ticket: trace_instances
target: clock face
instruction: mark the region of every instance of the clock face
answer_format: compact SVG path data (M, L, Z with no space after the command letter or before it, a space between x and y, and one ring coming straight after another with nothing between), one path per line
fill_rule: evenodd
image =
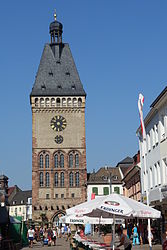
M58 134L55 138L55 142L58 144L61 144L63 141L63 136L59 135Z
M53 117L51 120L50 124L53 130L58 131L58 132L64 130L66 127L67 123L65 118L61 116L58 115L58 116Z

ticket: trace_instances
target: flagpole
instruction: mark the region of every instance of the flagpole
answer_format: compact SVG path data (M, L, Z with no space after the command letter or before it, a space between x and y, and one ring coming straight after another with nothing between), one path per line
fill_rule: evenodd
M146 151L147 152L146 135L145 126L143 116L143 112L144 96L141 94L139 94L138 104L139 114L140 114L141 128L143 143L142 147L140 147L140 151L142 151L144 148L144 155ZM151 233L150 218L148 218L148 234L149 246L150 250L152 250ZM148 178L146 179L147 183L146 193L147 201L147 206L149 206L150 205L149 200L149 193L148 182ZM145 172L146 174L146 160L144 156L144 160Z

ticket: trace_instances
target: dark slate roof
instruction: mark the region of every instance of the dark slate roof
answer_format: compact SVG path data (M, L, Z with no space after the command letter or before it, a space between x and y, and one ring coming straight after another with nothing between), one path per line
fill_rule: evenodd
M119 170L119 168L109 167L101 167L95 174L95 172L90 174L88 179L87 184L107 184L109 183L110 173L112 177L112 184L122 184L121 180L121 176Z
M10 202L10 205L20 205L27 204L28 200L28 198L31 198L32 196L32 190L28 190L26 191L20 191L16 193L16 194ZM13 200L15 203L16 204L13 204ZM23 203L20 202L23 201Z
M126 172L125 173L123 178L122 181L125 181L126 178L133 170L135 175L137 170L138 171L140 171L140 167L137 165L132 165L128 167ZM136 171L134 171L135 169Z
M44 48L36 78L34 85L32 89L31 96L86 96L84 89L79 77L70 49L68 44L61 43L63 44L46 44Z
M127 157L118 163L119 164L132 164L134 160L132 160L134 159L128 156Z

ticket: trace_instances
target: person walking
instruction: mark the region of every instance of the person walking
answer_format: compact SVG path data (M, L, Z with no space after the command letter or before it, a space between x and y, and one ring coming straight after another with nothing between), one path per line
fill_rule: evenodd
M52 233L53 231L53 240L54 246L56 246L56 242L57 234L56 228L57 227L53 228Z
M122 228L118 228L117 232L120 239L120 244L116 246L119 247L123 245L125 250L131 250L132 248L131 242L129 238L128 239L127 235L123 234L123 232Z
M69 240L71 235L71 228L69 224L68 229L68 235L67 240Z
M139 239L138 229L136 225L137 224L135 224L132 230L133 234L133 246L135 246L135 244L139 245L140 244Z
M27 237L29 242L29 247L33 248L33 242L35 234L35 232L33 228L32 227L31 225L27 233Z

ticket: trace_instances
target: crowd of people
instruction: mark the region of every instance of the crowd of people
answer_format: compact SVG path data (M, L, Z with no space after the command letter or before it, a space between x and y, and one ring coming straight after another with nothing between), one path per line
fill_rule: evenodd
M38 228L37 226L34 230L32 226L28 229L27 236L29 243L29 247L33 248L33 241L39 241L43 244L42 245L51 245L55 246L56 245L56 241L57 237L60 238L62 237L66 239L66 241L70 238L71 234L71 227L66 225L65 225L61 227L61 228L57 226L58 227L42 227Z

